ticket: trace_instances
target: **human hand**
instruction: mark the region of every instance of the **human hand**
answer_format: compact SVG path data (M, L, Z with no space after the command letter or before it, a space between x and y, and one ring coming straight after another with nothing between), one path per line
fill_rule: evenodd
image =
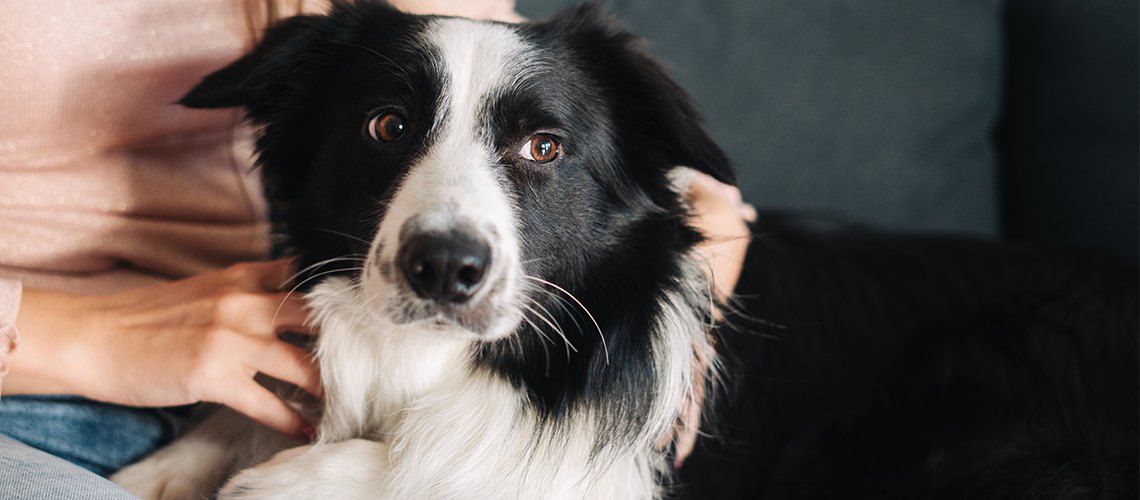
M718 299L722 301L728 301L742 270L743 263L751 235L746 223L756 221L756 211L751 205L743 203L740 192L737 188L721 183L703 173L693 172L685 196L692 210L693 218L690 222L707 238L697 250L697 257L703 260ZM710 367L707 355L700 349L696 347L690 395L683 405L670 437L674 447L674 467L678 468L694 449L699 431L702 405L705 397L706 374ZM719 310L713 310L714 316L719 318Z
M8 358L16 348L18 341L17 331L13 325L15 312L18 308L22 289L20 282L0 279L0 395L3 389L2 384L8 369Z
M306 351L277 338L282 331L309 333L304 299L278 291L293 270L290 261L281 261L241 264L222 270L173 282L102 296L81 296L26 289L16 327L21 331L21 347L11 358L11 373L6 381L9 393L71 393L101 401L132 406L176 406L204 401L224 404L278 431L301 438L307 424L295 410L252 379L259 372L299 387L317 396L321 392L317 369Z
M425 15L430 14L463 17L474 19L494 20L508 22L520 22L525 19L515 11L515 0L466 0L462 1L446 0L390 0L391 4L398 9L408 13Z
M746 222L755 222L756 211L751 205L743 203L739 189L719 182L709 176L699 172L693 172L685 196L692 210L693 217L690 222L707 238L697 249L697 257L702 259L705 271L709 273L717 298L724 301L730 296L739 278L747 248L752 238Z
M17 332L15 328L9 325L0 325L0 394L2 394L3 387L2 385L4 377L7 373L8 369L8 358L15 349L17 344Z

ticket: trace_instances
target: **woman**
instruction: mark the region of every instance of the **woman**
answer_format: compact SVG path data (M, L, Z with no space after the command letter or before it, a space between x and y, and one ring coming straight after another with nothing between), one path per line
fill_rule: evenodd
M288 260L265 261L270 251L264 203L251 168L249 132L239 125L239 111L194 111L169 105L204 75L237 57L268 20L303 9L320 10L322 2L280 4L271 0L131 1L99 3L82 0L40 3L0 0L5 12L0 25L0 52L5 60L0 108L9 114L0 124L0 334L13 340L10 345L0 341L0 372L18 331L19 347L8 355L0 412L0 432L106 475L149 452L171 436L172 428L164 412L144 408L179 406L205 401L227 405L278 431L303 439L310 430L297 413L252 379L258 372L319 394L319 377L304 351L278 339L281 331L306 332L303 299L281 291L293 272ZM689 194L697 213L695 224L713 238L705 248L720 294L731 292L746 242L738 191L706 178L697 181ZM519 21L511 0L392 1L406 11Z

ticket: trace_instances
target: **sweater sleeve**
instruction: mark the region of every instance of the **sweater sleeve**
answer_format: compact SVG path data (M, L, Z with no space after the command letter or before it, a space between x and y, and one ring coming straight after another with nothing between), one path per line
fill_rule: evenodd
M22 286L20 281L0 279L0 390L2 390L2 379L8 369L8 357L16 347L18 335L15 326L16 315L18 311L22 294Z

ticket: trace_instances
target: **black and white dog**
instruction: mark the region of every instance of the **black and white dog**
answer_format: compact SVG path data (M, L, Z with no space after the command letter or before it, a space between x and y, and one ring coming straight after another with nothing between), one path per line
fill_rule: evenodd
M742 278L739 302L726 308L728 325L715 342L709 340L712 296L692 251L702 237L689 226L679 188L684 164L730 184L734 175L724 154L700 127L687 97L627 33L587 6L542 23L517 25L401 14L380 2L340 3L328 15L294 17L274 27L252 53L210 76L182 100L191 108L242 107L262 129L256 145L268 196L289 249L301 260L309 301L321 334L316 348L326 393L318 443L271 457L289 444L229 412L218 412L185 437L114 478L147 498L202 498L218 489L228 498L649 498L678 493L701 497L876 498L1103 498L1137 491L1137 274L1134 267L1067 255L954 239L906 238L764 214ZM706 367L729 382L705 402L706 433L678 482L660 445L693 394L694 367Z

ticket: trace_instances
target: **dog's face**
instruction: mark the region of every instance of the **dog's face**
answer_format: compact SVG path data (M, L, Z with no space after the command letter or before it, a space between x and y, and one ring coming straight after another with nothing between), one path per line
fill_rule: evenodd
M669 183L669 172L677 165L691 166L729 183L733 177L724 155L699 127L686 98L653 61L634 48L632 36L612 27L594 8L579 9L542 24L516 25L400 14L379 2L336 6L328 16L295 17L274 28L252 53L209 77L181 101L191 107L244 106L253 121L263 126L257 148L271 206L282 220L289 244L312 276L332 272L352 275L372 312L396 324L411 324L488 341L502 338L528 325L541 333L543 322L556 323L568 306L604 311L606 295L637 292L642 267L660 265L696 241L681 219L685 212ZM586 290L596 303L572 305Z

